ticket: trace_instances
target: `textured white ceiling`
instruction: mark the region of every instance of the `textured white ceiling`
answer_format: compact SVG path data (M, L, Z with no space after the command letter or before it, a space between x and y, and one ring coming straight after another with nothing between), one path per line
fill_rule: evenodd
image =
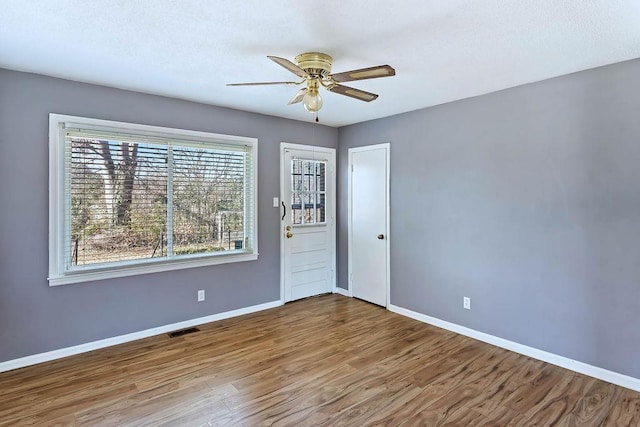
M288 106L287 102L298 88L290 86L226 87L229 82L296 80L295 76L266 58L267 54L289 58L306 51L321 51L334 56L333 72L390 63L397 71L396 77L347 83L381 96L370 104L323 91L325 103L320 113L321 124L340 126L431 106L607 64L640 57L640 0L401 0L394 2L373 0L311 1L248 0L242 1L181 0L0 0L0 67L151 93L306 121L314 119L300 104Z

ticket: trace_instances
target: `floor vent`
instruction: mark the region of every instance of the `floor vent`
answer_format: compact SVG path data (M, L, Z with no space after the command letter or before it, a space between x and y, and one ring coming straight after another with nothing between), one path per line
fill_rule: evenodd
M199 331L199 329L195 327L191 327L186 329L175 331L168 333L168 336L171 338L182 336L187 334L194 333Z

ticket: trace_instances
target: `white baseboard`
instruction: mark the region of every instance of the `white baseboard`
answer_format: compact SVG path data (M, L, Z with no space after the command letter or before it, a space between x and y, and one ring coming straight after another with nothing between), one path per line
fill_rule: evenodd
M400 307L393 305L389 305L388 309L393 312L425 323L469 337L530 357L564 368L608 382L636 391L640 391L640 379L621 374L548 352L514 342L432 317Z
M351 295L349 291L339 287L334 288L334 293L337 293L344 296L351 297Z
M61 358L107 347L137 340L157 335L216 321L226 319L277 307L282 305L281 300L252 306L185 321L118 336L42 353L3 362L0 362L0 372L4 372Z

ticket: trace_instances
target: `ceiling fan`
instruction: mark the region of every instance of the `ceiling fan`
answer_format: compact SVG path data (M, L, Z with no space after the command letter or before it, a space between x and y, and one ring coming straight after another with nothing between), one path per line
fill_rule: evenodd
M289 105L301 102L306 110L312 113L316 113L322 108L323 102L319 92L319 86L325 87L328 91L347 96L363 101L368 102L375 100L379 95L339 84L345 82L384 77L395 76L395 71L390 65L384 65L360 69L334 74L330 74L333 58L328 54L317 52L308 52L297 55L294 63L287 59L274 56L267 57L303 80L298 81L272 82L240 83L227 84L227 86L281 85L300 85L306 82L306 87L299 90L289 101Z

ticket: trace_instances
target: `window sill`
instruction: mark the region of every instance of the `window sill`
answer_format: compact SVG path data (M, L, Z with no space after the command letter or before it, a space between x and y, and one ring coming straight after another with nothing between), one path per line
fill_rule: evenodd
M258 259L258 253L248 253L250 254L221 255L206 257L167 261L131 266L126 266L95 271L77 271L68 273L64 275L60 275L49 277L49 286L56 286L63 285L130 276L167 271L199 267L247 261L253 261Z

